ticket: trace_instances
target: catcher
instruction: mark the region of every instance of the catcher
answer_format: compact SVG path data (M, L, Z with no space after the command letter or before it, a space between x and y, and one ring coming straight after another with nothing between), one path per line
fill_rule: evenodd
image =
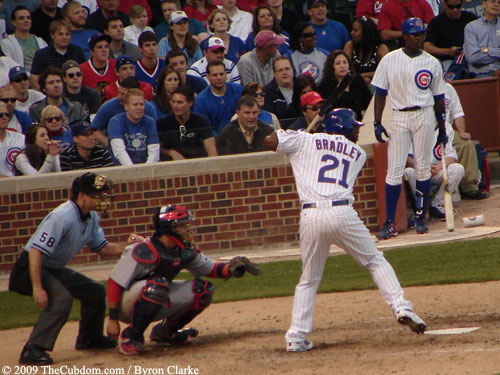
M141 242L130 245L125 249L121 259L114 268L108 281L108 294L109 318L107 333L109 337L116 339L120 336L120 352L129 355L139 354L144 348L144 333L151 322L161 320L152 330L150 340L158 343L183 344L191 337L195 337L199 333L195 328L182 328L210 305L215 289L213 284L198 277L204 276L216 278L242 277L246 271L254 275L259 275L259 269L245 257L235 257L228 263L215 262L204 255L191 243L194 232L193 215L185 207L177 205L169 205L160 208L153 217L154 235L149 238L140 238ZM194 280L172 281L183 268L189 271L195 276ZM129 324L121 333L119 321Z

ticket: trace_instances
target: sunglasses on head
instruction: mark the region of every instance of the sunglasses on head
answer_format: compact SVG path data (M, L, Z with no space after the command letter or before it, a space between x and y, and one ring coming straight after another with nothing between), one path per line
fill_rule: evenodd
M62 120L62 116L54 116L50 117L47 117L45 120L50 123L54 121L60 121Z
M23 76L19 77L15 79L14 80L15 83L20 83L24 81L27 81L29 78L26 76Z
M17 101L17 98L13 97L9 98L4 98L0 99L2 102L7 103L9 102L14 103Z
M316 37L316 32L308 32L310 33L305 33L301 34L301 37L305 38L309 38Z
M9 117L9 113L7 112L0 112L0 118Z
M75 77L81 77L82 75L82 73L80 72L77 72L73 73L69 73L68 72L67 77L71 79Z
M180 142L185 142L186 140L186 135L187 131L185 126L184 125L180 125L179 127L180 137Z
M254 97L264 97L266 96L265 92L259 92L261 93L255 93L251 95Z

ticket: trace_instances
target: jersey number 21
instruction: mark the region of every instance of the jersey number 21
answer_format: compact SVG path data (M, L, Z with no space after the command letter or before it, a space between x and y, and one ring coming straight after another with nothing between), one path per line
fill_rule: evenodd
M331 183L337 183L341 186L345 188L349 187L346 181L350 164L350 161L342 158L340 163L338 158L334 156L329 154L322 155L321 161L325 163L332 161L332 164L328 164L320 168L318 178L318 182ZM341 179L337 181L337 179L332 177L327 177L326 174L328 171L337 169L340 165L341 162L342 164L341 168L343 168L342 175Z

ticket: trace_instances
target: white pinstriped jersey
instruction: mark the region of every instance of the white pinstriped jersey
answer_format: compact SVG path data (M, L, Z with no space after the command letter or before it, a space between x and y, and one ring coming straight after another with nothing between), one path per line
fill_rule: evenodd
M444 94L445 90L442 68L440 62L431 55L424 51L419 55L415 57L409 57L401 48L387 54L380 62L377 68L371 84L374 86L388 91L390 109L397 109L395 110L416 106L425 107L434 105L434 96L440 95Z
M329 200L337 200L348 199L352 204L354 200L352 192L355 181L366 160L366 153L362 148L341 135L331 135L323 133L310 134L304 131L281 130L277 131L278 141L277 151L288 156L294 172L299 198L302 203Z
M445 83L445 95L446 117L446 124L452 125L455 119L465 116L460 100L456 91L452 85L448 83Z
M208 62L206 57L202 58L191 65L187 71L187 74L190 75L202 78L209 84L210 83L207 77L207 68ZM225 66L227 75L227 82L241 84L240 76L239 71L237 66L234 62L224 58L223 62Z

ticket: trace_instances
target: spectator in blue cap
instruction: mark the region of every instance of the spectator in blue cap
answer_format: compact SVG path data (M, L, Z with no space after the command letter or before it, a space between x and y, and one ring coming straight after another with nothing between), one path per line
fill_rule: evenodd
M14 89L16 93L15 95L17 99L15 105L15 109L22 112L29 113L29 109L32 104L37 102L45 98L45 95L39 91L33 89L29 89L29 77L27 72L25 68L21 66L17 66L10 69L8 75L9 81L11 85Z

